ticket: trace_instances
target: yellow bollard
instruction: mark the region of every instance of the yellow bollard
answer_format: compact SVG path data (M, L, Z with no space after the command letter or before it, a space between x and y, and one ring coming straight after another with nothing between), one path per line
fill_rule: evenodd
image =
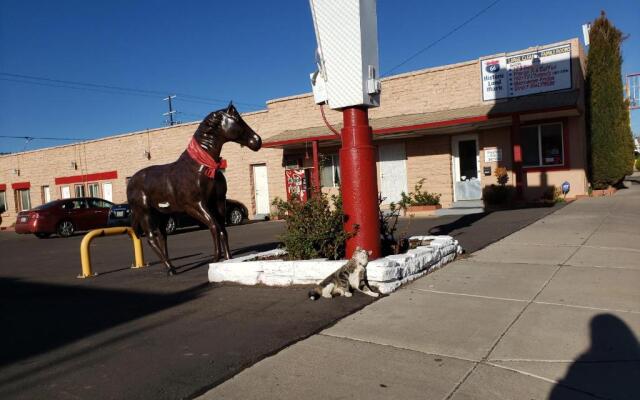
M134 263L131 268L141 268L145 266L142 245L140 240L131 227L112 227L110 228L106 228L93 230L86 234L81 243L80 249L82 272L77 278L86 278L97 275L97 273L92 273L89 247L92 240L97 237L110 236L124 234L128 234L132 240L134 251Z

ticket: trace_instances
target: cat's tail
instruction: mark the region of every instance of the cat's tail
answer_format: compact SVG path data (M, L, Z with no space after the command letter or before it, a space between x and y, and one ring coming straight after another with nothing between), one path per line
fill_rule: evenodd
M308 292L308 295L311 300L315 300L319 299L322 295L322 288L319 286L316 287Z

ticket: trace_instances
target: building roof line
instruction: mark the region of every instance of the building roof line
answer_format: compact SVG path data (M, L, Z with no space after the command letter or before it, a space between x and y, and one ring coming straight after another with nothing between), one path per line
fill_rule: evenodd
M533 46L523 49L507 52L496 53L491 55L481 56L475 59L438 66L430 67L389 76L380 79L382 82L405 78L450 69L455 69L478 63L482 60L489 58L494 58L532 51L536 49L542 49L571 43L579 40L576 36L565 40L553 43ZM267 100L266 103L268 105L281 102L303 98L312 97L314 93L310 92L306 92L304 93Z

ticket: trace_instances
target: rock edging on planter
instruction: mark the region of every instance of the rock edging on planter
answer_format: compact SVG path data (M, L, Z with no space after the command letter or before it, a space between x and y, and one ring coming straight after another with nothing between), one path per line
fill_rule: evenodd
M248 285L263 284L271 286L286 286L296 284L316 284L345 264L345 260L329 260L325 259L288 261L272 260L250 261L259 257L276 256L286 254L286 249L276 249L268 251L241 257L209 265L208 277L210 282L233 282ZM450 236L441 235L439 236L414 236L408 239L413 242L417 241L422 244L404 254L394 255L370 261L367 267L367 276L370 286L385 294L391 293L403 284L418 278L440 268L455 259L457 255L462 253L462 249L458 242Z

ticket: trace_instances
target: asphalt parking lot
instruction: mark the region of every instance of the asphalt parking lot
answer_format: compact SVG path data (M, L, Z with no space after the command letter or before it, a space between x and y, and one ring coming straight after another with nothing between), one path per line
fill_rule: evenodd
M169 278L155 256L145 244L145 255L151 266L138 270L131 270L132 250L127 236L100 238L92 244L93 269L101 275L90 279L76 279L80 271L79 247L82 235L66 239L54 238L43 240L10 232L0 232L0 393L2 399L54 399L87 398L169 399L193 397L220 383L263 358L299 340L315 333L372 302L372 298L357 294L353 297L311 302L306 297L307 287L278 288L212 284L206 280L211 248L208 231L192 230L173 235L169 240L169 251L180 274ZM461 216L403 219L399 231L411 234L452 234L471 253L529 224L555 210L557 206ZM234 256L275 247L285 224L275 221L254 223L229 228L230 243Z

